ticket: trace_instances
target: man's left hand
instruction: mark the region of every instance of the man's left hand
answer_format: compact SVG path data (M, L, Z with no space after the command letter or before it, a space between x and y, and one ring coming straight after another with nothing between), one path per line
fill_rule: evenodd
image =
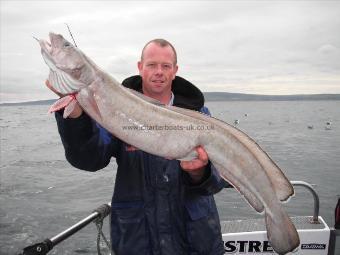
M189 174L193 181L194 182L200 182L200 181L203 177L205 172L205 168L208 163L208 155L204 149L203 147L199 146L196 149L197 154L198 154L197 158L190 161L182 161L180 162L181 168Z

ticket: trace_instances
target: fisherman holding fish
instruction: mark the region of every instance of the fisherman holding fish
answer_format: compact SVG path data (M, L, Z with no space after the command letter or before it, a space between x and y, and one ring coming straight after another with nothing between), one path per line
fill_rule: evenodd
M56 111L56 117L58 128L65 150L66 158L74 166L85 171L97 171L107 166L111 158L115 157L118 165L111 207L111 232L112 250L117 254L172 254L209 254L213 255L224 254L219 217L213 195L225 187L231 186L222 179L210 161L204 147L196 147L197 158L181 161L164 158L147 153L132 146L115 137L89 117L76 102L67 118L63 118L63 110ZM178 69L176 49L169 42L163 39L156 39L147 43L143 49L138 66L139 74L125 79L122 84L127 88L137 91L165 105L172 105L209 114L208 110L204 105L204 97L200 90L188 81L176 75ZM48 80L45 84L62 98L63 94L55 90ZM136 133L146 131L137 129ZM160 138L159 143L164 143ZM161 146L169 146L165 143Z

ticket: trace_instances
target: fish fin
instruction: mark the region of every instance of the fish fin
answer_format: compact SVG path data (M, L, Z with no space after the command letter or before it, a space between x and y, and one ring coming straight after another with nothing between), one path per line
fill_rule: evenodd
M76 97L78 102L79 102L82 107L95 121L100 123L103 119L102 115L95 98L94 96L94 92L92 91L96 91L96 86L99 86L95 80L94 82L90 84L87 88L80 90Z
M141 93L132 89L130 89L125 87L123 87L127 90L138 97L150 103L160 106L164 106L166 105L157 100L144 95L144 94Z
M187 116L195 118L199 118L199 119L204 121L208 121L214 117L211 117L211 116L201 112L193 110L182 108L174 106L168 106L167 104L166 108L170 110Z
M50 107L48 112L50 113L58 111L64 108L71 103L74 99L74 97L69 95L64 97L63 97L59 99Z
M264 207L262 203L247 187L247 185L242 184L240 180L236 177L234 175L232 170L228 170L227 168L220 165L212 161L212 164L216 167L222 178L231 184L244 198L250 205L252 207L259 213L261 213L264 211Z
M279 254L285 254L293 251L298 247L300 243L299 236L296 229L294 225L284 210L280 210L280 212L273 214L265 212L265 218L267 229L267 236L270 243L274 250Z
M73 111L75 108L77 101L78 100L73 99L64 109L64 111L63 118L67 118Z

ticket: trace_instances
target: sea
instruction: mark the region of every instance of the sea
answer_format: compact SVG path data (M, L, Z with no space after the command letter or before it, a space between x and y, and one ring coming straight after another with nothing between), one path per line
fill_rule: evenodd
M18 254L26 246L53 237L90 214L95 208L111 200L117 166L114 160L104 169L93 173L79 170L73 167L66 161L63 148L53 114L48 114L48 105L14 105L10 106L0 106L1 163L0 176L0 255ZM211 101L206 103L213 116L235 126L253 138L270 156L290 180L298 180L310 183L318 193L320 200L320 214L330 227L334 226L334 211L340 192L340 101ZM234 189L224 189L215 196L221 220L245 219L263 217L255 212ZM97 254L97 227L92 223L54 248L49 254ZM295 187L295 196L283 205L290 216L313 215L314 204L312 195L301 187ZM108 237L108 219L104 223L103 231ZM102 253L107 252L105 245L101 244Z

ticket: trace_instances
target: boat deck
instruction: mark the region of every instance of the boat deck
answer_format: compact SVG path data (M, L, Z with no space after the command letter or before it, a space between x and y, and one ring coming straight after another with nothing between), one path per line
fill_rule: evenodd
M258 219L246 219L242 220L224 221L221 222L221 227L222 233L236 233L245 232L262 231L266 231L266 228L264 218L260 218ZM295 217L291 217L291 219L295 226L297 230L312 229L322 229L326 228L326 226L322 220L318 221L321 223L315 224L311 223L311 221L313 217L311 216L297 216Z

